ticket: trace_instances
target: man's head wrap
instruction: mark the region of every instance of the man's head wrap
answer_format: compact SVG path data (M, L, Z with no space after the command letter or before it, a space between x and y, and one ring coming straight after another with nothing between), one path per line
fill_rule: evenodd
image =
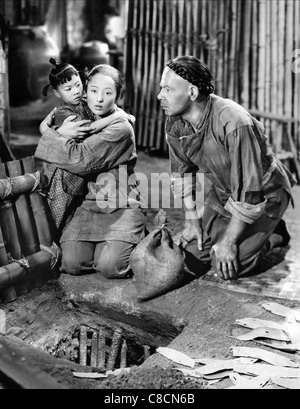
M199 94L207 96L214 92L214 81L211 73L209 69L205 64L195 57L191 56L185 56L183 57L178 57L167 62L166 66L173 70L177 75L186 80L199 89Z

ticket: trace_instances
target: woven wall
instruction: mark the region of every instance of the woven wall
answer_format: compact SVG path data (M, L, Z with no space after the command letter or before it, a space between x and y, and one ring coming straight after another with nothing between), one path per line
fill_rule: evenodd
M295 51L300 47L299 29L300 0L129 0L125 57L125 62L127 81L127 92L126 107L137 117L136 132L138 146L166 150L163 128L164 119L156 98L159 91L159 83L164 64L169 59L178 55L191 54L204 60L212 69L216 84L216 93L224 97L232 98L249 109L260 112L272 113L274 117L280 116L296 119L288 124L299 156L299 144L298 121L300 117L300 73L293 72L300 54ZM268 133L277 150L281 150L282 138L271 133L277 125L263 118Z

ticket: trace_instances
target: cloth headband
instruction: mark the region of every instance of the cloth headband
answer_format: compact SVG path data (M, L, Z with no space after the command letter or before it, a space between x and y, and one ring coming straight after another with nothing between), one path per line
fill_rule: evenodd
M50 76L54 77L58 77L57 76L62 74L65 70L72 68L75 71L77 71L74 66L73 66L69 64L67 66L56 74L50 73Z
M199 88L200 93L205 94L203 95L208 95L214 91L214 87L213 82L209 79L204 79L197 77L197 78L192 75L188 70L188 69L177 63L172 60L171 60L166 63L166 66L173 70L177 75L191 83L193 85Z

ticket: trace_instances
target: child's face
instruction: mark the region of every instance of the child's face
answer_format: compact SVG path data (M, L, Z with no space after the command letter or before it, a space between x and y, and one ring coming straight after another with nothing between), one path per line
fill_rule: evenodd
M64 102L64 103L72 105L78 105L82 97L83 93L83 85L80 76L73 75L71 80L59 85L57 88L57 90L53 90L54 94Z
M97 115L102 116L106 114L112 110L116 101L117 96L117 92L115 83L113 79L109 76L97 73L90 79L87 88L87 103L92 112Z

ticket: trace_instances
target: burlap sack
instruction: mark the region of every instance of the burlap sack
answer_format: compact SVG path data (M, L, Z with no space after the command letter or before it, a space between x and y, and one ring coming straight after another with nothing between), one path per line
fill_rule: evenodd
M183 281L184 275L184 258L181 249L174 243L171 235L168 229L164 225L158 227L146 236L142 242L140 242L130 255L130 265L134 274L135 279L134 283L136 287L138 299L142 301L150 299L163 294L177 287Z

